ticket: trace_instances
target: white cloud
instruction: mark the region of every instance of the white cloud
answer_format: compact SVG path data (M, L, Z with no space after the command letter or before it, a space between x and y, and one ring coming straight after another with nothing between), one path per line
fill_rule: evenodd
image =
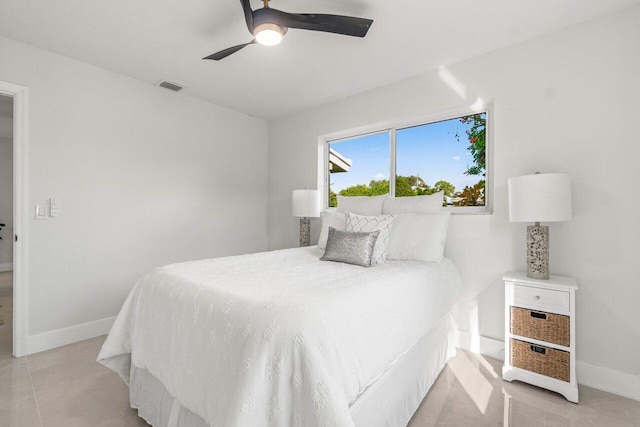
M386 179L386 175L382 174L384 173L378 172L380 173L377 173L374 177L375 180L379 180Z
M454 156L453 155L452 160L457 161L458 161L462 158L459 156Z

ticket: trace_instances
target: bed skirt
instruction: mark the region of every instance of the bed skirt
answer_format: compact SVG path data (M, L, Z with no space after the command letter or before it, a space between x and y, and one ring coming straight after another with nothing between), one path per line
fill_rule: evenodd
M447 315L410 350L401 357L361 394L349 408L356 427L392 427L405 426L409 421L448 360L455 355L455 341L453 323L451 315ZM208 427L203 419L179 403L166 389L161 382L147 371L132 364L130 380L130 406L137 409L139 416L155 427Z

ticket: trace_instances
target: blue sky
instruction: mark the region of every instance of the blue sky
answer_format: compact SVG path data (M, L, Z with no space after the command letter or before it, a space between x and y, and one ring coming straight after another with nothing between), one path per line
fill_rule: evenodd
M473 159L467 148L469 144L465 131L468 126L459 122L459 118L398 130L396 139L397 163L397 174L405 176L418 175L430 186L441 179L451 182L459 192L467 185L474 185L480 180L481 176L465 176L464 171L473 164ZM333 142L330 146L352 161L350 172L331 174L331 187L336 193L343 189L356 184L367 184L373 179L389 179L389 133L364 136L353 140ZM460 137L460 142L455 137L456 131Z

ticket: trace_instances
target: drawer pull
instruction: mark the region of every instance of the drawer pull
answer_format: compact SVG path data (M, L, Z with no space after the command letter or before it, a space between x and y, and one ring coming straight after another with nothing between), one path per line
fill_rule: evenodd
M533 345L530 346L530 347L533 352L539 353L544 355L546 353L546 349L542 347Z
M537 301L538 300L540 300L540 296L538 295L534 296L533 299Z
M536 318L541 319L545 319L546 321L547 316L545 313L541 313L535 312L531 311L533 312L530 312L530 316Z

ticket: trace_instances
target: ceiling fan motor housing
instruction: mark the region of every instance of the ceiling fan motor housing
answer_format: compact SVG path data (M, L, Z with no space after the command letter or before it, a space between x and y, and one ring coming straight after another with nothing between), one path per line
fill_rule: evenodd
M273 46L279 44L286 33L288 28L272 23L263 23L254 27L254 34L258 43L265 46Z

